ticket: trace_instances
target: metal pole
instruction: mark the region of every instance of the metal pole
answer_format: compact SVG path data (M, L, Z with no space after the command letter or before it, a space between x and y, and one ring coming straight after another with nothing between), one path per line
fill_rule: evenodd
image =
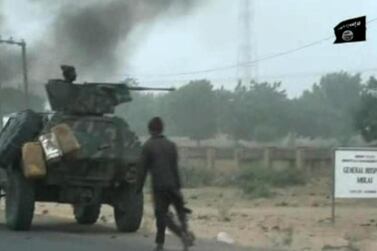
M2 129L4 125L3 124L3 116L2 105L2 101L0 98L0 128ZM2 84L0 81L0 92L2 92Z
M333 171L332 174L332 187L331 210L331 220L332 224L335 224L335 205L336 201L335 194L335 175L336 169L335 165L336 153L336 149L333 149L332 160Z
M28 78L27 66L26 47L26 43L24 40L18 41L14 41L13 38L7 39L1 39L1 36L0 39L0 43L3 43L11 45L17 45L21 47L22 53L22 60L23 80L24 89L25 103L25 108L29 108L29 97Z
M27 62L26 49L26 43L23 39L21 43L20 43L22 50L22 60L23 78L24 91L25 99L25 108L29 108L29 95L28 76Z

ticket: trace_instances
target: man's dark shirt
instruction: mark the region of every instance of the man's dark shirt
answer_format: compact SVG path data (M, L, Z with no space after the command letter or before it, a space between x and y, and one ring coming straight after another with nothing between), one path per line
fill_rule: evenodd
M138 188L140 192L145 182L146 177L148 172L150 172L152 177L152 184L154 191L176 190L181 188L180 180L178 172L178 158L176 145L172 142L162 135L156 135L148 139L143 146L141 159L140 164L141 164L140 169L141 173Z

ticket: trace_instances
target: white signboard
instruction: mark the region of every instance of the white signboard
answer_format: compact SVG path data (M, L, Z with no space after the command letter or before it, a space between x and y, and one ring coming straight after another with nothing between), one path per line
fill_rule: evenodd
M377 149L363 148L356 149L354 148L343 148L335 151L335 198L377 198Z

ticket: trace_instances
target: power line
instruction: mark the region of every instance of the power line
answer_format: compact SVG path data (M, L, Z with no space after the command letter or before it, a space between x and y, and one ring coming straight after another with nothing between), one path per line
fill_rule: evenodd
M280 52L270 55L254 60L246 62L228 65L200 70L183 72L178 73L164 74L142 74L143 76L156 77L175 77L191 75L195 75L214 72L234 69L240 67L247 66L251 66L261 62L273 59L291 54L320 44L333 38L333 36L328 36L328 37L308 43L304 45L291 49ZM366 23L372 23L377 21L377 18L373 18ZM130 76L139 76L137 75L127 74Z
M261 80L266 79L272 79L291 78L295 78L315 76L321 76L332 72L336 72L345 71L341 69L333 69L335 70L327 71L306 72L298 73L277 74L271 75L262 75L260 76ZM191 78L187 78L183 79L154 79L150 80L142 81L144 84L167 83L179 83L193 81L193 79ZM377 67L372 68L354 69L347 70L347 72L358 73L377 72ZM208 80L215 81L237 81L239 77L233 76L235 77L221 78L211 78Z
M209 73L219 71L234 69L239 67L240 66L248 66L264 61L272 59L286 55L314 46L323 42L327 40L331 39L331 37L327 37L327 38L315 41L311 43L306 44L297 48L284 51L257 59L252 61L236 64L228 65L220 67L213 68L202 70L183 72L179 73L167 74L143 74L143 76L167 77L176 76L196 75L198 74ZM131 74L127 74L131 76L133 75Z
M367 23L371 23L377 21L377 17L372 19L368 21L367 22Z

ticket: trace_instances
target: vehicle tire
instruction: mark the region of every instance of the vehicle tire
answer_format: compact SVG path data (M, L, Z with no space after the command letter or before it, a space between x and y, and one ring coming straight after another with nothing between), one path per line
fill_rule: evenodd
M34 139L41 130L42 128L42 116L30 110L26 110L18 113L7 122L5 126L2 130L0 136L0 163L2 167L7 167L16 161L22 148L23 144Z
M114 215L115 221L118 231L130 233L131 232L135 232L139 229L143 215L143 192L137 193L134 187L124 186L120 192L121 194L120 198L122 202L114 204Z
M12 167L8 172L8 181L5 189L6 191L6 205L5 209L6 219L6 224L9 229L17 231L29 230L31 226L34 212L35 198L35 190L34 185L32 181L25 178L22 172L20 167Z
M73 205L74 214L76 221L78 224L87 225L91 225L96 223L99 217L101 208L101 204L88 205L76 204L77 205Z

